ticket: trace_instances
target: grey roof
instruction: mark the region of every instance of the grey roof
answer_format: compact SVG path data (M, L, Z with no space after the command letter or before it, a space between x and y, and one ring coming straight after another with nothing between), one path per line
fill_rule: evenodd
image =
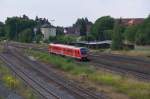
M49 24L45 24L40 27L42 28L53 28L55 27Z
M106 40L104 41L100 41L96 42L96 41L89 42L85 41L77 42L78 43L90 45L95 45L99 44L97 45L102 44L112 44L112 41L110 40Z

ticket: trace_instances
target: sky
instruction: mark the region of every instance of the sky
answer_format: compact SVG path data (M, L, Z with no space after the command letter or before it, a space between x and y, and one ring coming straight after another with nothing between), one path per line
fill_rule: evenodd
M44 17L48 19L53 25L66 26L71 26L77 19L78 18L87 17L90 21L94 22L97 19L103 16L109 15L115 18L121 18L119 17L126 18L143 18L147 17L150 13L150 0L0 0L0 21L4 22L5 21L7 17L18 16L25 14L30 18L35 19L35 16ZM51 20L55 20L56 21L51 21Z

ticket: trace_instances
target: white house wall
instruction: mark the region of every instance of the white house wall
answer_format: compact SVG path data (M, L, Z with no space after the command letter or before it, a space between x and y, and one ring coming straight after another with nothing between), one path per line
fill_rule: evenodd
M51 36L55 37L56 35L56 28L41 28L41 31L44 36L43 40L44 38L44 40L49 39L50 35Z

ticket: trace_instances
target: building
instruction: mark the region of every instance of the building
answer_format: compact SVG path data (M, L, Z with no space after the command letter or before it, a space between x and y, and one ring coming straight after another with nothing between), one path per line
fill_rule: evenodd
M99 42L93 41L88 42L86 41L82 41L73 43L73 45L80 46L84 46L90 48L110 48L110 47L112 43L112 41L111 40L107 40L105 41L97 41Z
M127 26L136 25L140 24L144 22L144 18L119 18L121 19L116 19L116 21L121 20L122 25Z
M140 24L144 22L144 18L119 18L114 20L117 21L121 20L121 24L124 26L127 26L136 25ZM80 29L80 27L78 26L72 26L64 28L65 32L66 35L70 35L81 36ZM87 23L86 25L86 29L87 29L85 34L87 34L85 35L89 34L92 26L92 23Z
M71 35L76 36L80 36L80 29L79 28L71 27L67 27L63 30L65 31L65 35Z
M79 27L75 26L77 27L73 26L72 27L68 27L64 28L66 36L67 35L81 36L82 34L80 32L80 27L78 26ZM90 30L92 26L92 24L87 24L86 27L86 33L83 34L88 35L86 34L90 33Z
M43 35L43 40L45 40L49 39L50 36L55 37L56 35L56 28L50 25L46 25L48 24L41 26L41 28L40 28Z

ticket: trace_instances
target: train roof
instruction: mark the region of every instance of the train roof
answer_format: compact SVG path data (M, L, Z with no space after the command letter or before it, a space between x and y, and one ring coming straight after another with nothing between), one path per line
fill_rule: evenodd
M73 49L77 49L86 48L84 47L79 47L68 45L60 44L56 44L50 43L52 44L48 44L51 45L60 47L64 47Z

